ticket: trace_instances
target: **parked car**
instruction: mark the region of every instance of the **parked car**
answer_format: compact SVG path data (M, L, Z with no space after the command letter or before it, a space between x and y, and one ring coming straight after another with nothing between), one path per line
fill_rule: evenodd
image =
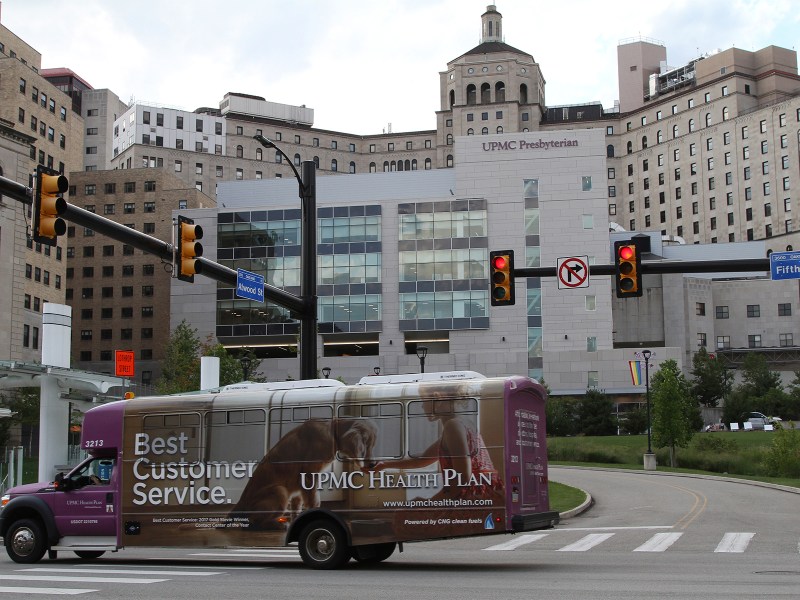
M751 423L753 429L763 430L766 425L775 425L780 423L782 419L778 417L769 417L759 412L748 412L741 415L739 419L743 426L747 422Z

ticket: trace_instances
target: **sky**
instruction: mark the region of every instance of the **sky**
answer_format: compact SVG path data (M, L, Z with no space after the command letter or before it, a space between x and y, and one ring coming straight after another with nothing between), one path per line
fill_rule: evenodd
M191 110L202 106L217 107L227 91L262 96L269 101L312 108L316 128L362 135L436 129L435 111L440 109L439 74L453 60L480 44L481 16L490 2L484 0L155 0L1 0L0 22L42 54L42 68L69 67L96 89L110 88L124 102L136 101ZM664 44L669 66L679 66L700 55L734 47L753 51L772 44L796 50L800 39L800 0L671 0L667 2L572 0L549 2L530 0L495 0L503 19L504 42L533 56L545 77L547 106L600 102L609 109L617 98L616 49L620 41L642 37Z

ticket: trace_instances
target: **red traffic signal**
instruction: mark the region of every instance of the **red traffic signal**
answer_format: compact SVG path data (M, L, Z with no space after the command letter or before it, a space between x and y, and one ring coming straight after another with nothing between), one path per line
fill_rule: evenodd
M490 252L490 293L492 306L506 306L515 304L514 268L513 263L513 250L506 250L504 251L494 251Z
M641 273L641 258L638 247L630 240L616 241L614 245L615 261L616 294L618 298L641 297L643 292L642 288Z

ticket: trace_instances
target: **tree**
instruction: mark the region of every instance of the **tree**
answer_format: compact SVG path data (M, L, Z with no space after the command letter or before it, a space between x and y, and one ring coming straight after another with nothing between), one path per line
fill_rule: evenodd
M28 452L32 450L31 446L34 436L30 433L40 423L40 388L20 388L13 391L7 396L1 396L0 405L10 409L12 413L12 417L5 419L0 419L0 445L5 446L8 441L10 427L15 424L22 425L24 442L27 436Z
M601 391L594 389L588 389L578 406L578 423L579 431L586 435L615 435L617 431L617 425L614 413L614 404L611 398Z
M691 374L693 378L692 385L692 393L699 403L708 407L715 407L730 393L731 383L726 368L721 359L710 356L705 347L701 347L699 351L693 356L693 368Z
M676 447L686 447L691 439L694 431L693 423L696 419L696 414L699 410L697 404L692 398L689 384L681 372L675 360L667 360L661 364L660 368L651 379L650 389L652 420L651 420L653 444L657 447L669 447L670 466L676 466Z
M254 353L248 349L244 351L241 355L235 355L231 353L220 343L212 343L212 339L209 335L206 342L201 345L200 351L203 357L216 357L220 359L219 385L222 386L243 381L245 378L244 369L241 361L241 357L246 355L250 358L251 362L247 379L251 381L265 381L264 377L255 374L261 361L255 357Z
M577 432L576 429L577 399L570 397L551 397L546 404L546 433L550 436L566 436L573 435Z
M184 319L173 331L167 344L164 360L162 364L162 373L156 384L157 391L162 394L171 394L195 390L199 389L200 379L200 362L199 353L201 345L197 335L197 330L190 327Z
M620 428L623 433L630 435L639 435L647 432L647 412L645 406L637 406L622 413L620 417Z
M739 422L742 414L746 412L756 411L785 418L781 412L792 411L792 396L784 392L779 373L770 371L766 359L763 355L754 353L748 355L743 362L741 369L742 377L742 383L734 389L730 396L726 401L723 416L725 422Z

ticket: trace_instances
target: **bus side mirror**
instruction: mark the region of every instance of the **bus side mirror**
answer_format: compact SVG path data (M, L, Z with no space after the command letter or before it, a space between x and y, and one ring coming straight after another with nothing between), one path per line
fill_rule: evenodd
M65 477L63 473L59 472L55 477L54 483L54 487L59 491L68 491L72 488L71 484L71 480Z

